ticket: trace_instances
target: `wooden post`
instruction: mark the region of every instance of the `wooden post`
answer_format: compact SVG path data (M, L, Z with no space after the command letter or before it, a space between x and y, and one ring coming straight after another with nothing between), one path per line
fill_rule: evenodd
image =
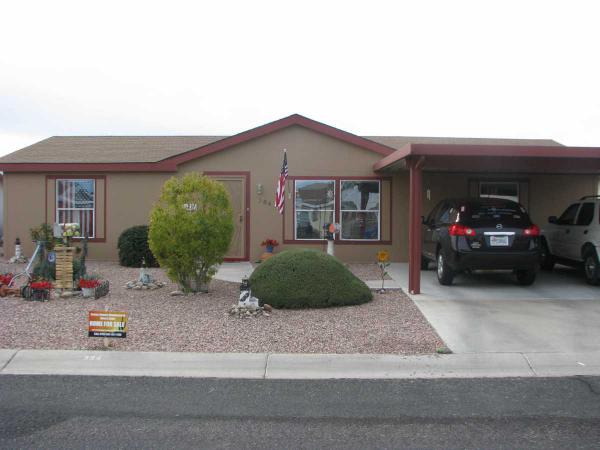
M72 290L73 288L73 258L75 247L61 247L59 246L54 248L56 255L56 280L55 284L56 288Z

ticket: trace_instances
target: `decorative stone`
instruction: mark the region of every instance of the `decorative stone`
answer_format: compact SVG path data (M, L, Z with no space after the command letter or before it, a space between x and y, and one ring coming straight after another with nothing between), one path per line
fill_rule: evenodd
M73 297L73 292L69 290L66 290L61 293L61 298L69 298Z
M271 312L273 310L272 306L268 304L264 304L263 307L264 311L269 312Z
M174 291L173 291L168 295L175 296L182 296L185 294L182 291L178 290Z
M161 281L153 280L149 281L151 282L145 283L139 280L134 280L126 283L125 287L126 289L143 290L151 290L158 289L163 287L167 284Z

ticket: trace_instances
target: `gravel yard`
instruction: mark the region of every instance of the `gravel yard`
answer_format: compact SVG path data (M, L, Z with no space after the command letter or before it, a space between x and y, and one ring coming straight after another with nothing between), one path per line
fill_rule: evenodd
M127 339L112 339L115 350L149 351L315 353L372 353L413 354L432 353L444 344L411 300L400 291L389 291L384 294L375 294L373 301L364 305L312 310L274 310L270 316L244 319L230 316L226 313L239 297L239 284L215 280L211 284L211 293L174 297L168 294L177 288L167 278L162 269L148 269L157 280L168 282L166 287L153 291L124 289L125 282L136 279L140 270L121 267L114 263L88 262L88 272L98 273L111 282L111 291L108 296L97 300L85 300L80 297L52 300L48 302L32 302L12 297L0 298L0 348L77 349L97 349L102 347L102 338L87 338L87 312L96 309L106 309L129 312L129 326ZM369 269L354 269L364 279L368 279ZM15 267L2 264L0 270L15 271Z

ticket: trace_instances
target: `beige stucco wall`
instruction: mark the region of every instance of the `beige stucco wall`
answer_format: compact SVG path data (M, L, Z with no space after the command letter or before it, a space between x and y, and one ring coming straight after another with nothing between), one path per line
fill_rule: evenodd
M282 217L273 206L276 184L282 161L283 148L287 149L290 176L343 177L377 176L370 168L381 156L375 153L317 133L298 126L294 126L228 149L181 165L177 174L191 172L250 171L250 260L258 259L263 250L259 243L266 238L273 238L283 243L278 249L308 247L325 249L324 244L284 244ZM131 226L148 223L148 216L153 203L158 199L162 184L175 173L106 173L106 230L102 230L106 242L90 242L89 247L90 259L117 260L117 238L123 230ZM16 174L8 173L5 185L6 200L5 221L7 230L5 243L14 243L14 237L18 234L25 243L25 254L30 255L34 247L29 241L29 229L42 223L45 217L53 217L53 201L54 189L53 180L49 180L47 191L45 187L46 174ZM381 231L382 237L391 239L394 244L336 245L336 254L346 261L374 261L376 252L381 249L389 249L394 259L400 258L400 247L399 239L390 227L389 207L391 190L401 191L395 178L393 182L385 181L382 186L382 212ZM291 213L292 199L286 196L286 214L290 217L286 223L291 227ZM401 211L393 205L393 223L399 223ZM14 245L5 245L5 253L8 258L14 253ZM263 194L258 196L256 184L263 184ZM48 210L44 213L44 195L48 195ZM287 193L292 192L293 183L288 180ZM34 208L22 207L23 203L34 204ZM103 220L98 210L98 225ZM286 239L292 238L291 231Z
M256 260L262 252L259 242L268 237L282 242L293 237L292 199L286 195L286 218L285 237L282 225L282 217L273 206L276 183L281 165L283 148L287 149L290 176L341 177L367 177L376 175L371 170L373 164L380 159L380 155L300 127L294 126L181 165L178 173L213 171L250 171L250 260ZM488 178L509 180L516 179L529 181L528 202L532 219L539 225L546 224L547 216L560 214L569 202L583 195L597 193L599 177L595 175L562 175L494 174L434 173L424 172L423 177L423 215L427 214L435 204L443 198L468 196L470 179ZM102 231L105 242L90 243L90 259L117 260L117 238L126 227L147 223L150 209L159 196L162 185L174 173L106 173L106 180L106 229ZM4 179L4 194L5 254L8 258L14 254L14 241L17 235L22 238L27 256L34 250L29 240L29 229L42 223L45 217L53 217L53 187L51 182L46 190L46 174L25 174L7 173ZM391 181L382 181L381 233L384 239L390 239L392 244L336 245L336 254L345 261L374 261L376 252L381 249L390 250L393 261L406 261L408 244L408 199L409 179L407 171L387 175ZM325 244L281 244L278 250L305 247L325 249ZM292 192L293 184L289 180L286 189L288 194ZM264 186L262 196L257 193L257 184ZM48 194L48 210L44 212L46 191ZM104 224L98 209L98 225ZM391 226L388 206L391 201ZM427 199L427 188L432 196Z

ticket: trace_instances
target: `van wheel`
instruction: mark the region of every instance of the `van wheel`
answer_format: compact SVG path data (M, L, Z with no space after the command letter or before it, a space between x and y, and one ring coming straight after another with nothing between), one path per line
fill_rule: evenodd
M438 280L441 285L448 285L446 286L452 285L453 279L455 275L452 269L448 265L446 259L441 250L437 257L437 276Z
M554 267L555 263L555 258L550 252L546 240L542 238L540 249L540 266L543 270L548 271L552 271Z
M600 265L597 257L594 251L588 251L584 256L584 271L587 282L592 285L596 285L600 284Z
M524 286L529 286L533 284L536 278L536 271L532 269L528 270L518 270L515 272L518 284Z
M429 270L429 261L426 257L422 256L421 259L421 270L425 271L428 270Z

